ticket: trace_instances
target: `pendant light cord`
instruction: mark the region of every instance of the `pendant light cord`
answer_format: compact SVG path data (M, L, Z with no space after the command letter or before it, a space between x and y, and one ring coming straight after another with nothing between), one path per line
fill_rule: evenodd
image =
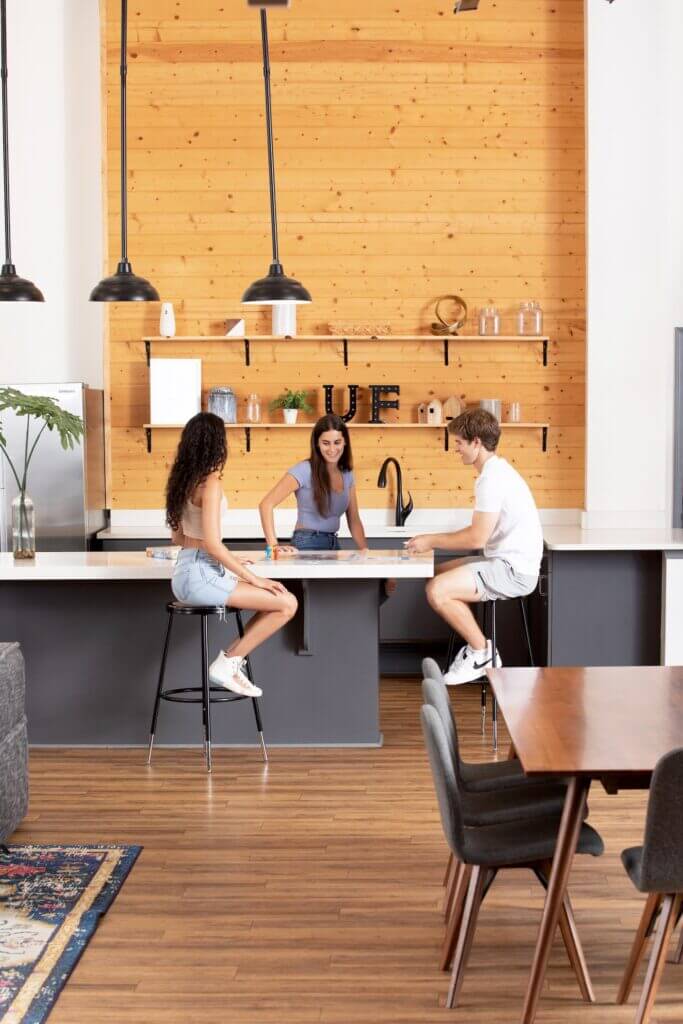
M8 105L7 86L8 78L7 55L6 4L6 0L0 0L1 41L0 70L2 89L2 120L3 154L4 204L5 250L5 265L12 265L11 249L10 206L9 155L8 120Z
M273 260L273 264L279 264L279 253L277 219L275 180L272 118L270 66L267 21L267 13L265 8L260 9L263 58L263 71L264 75L267 139L271 219L271 225Z
M121 47L120 70L120 140L121 162L121 263L128 263L127 250L127 149L126 145L127 125L126 83L127 79L127 0L122 0L121 9Z

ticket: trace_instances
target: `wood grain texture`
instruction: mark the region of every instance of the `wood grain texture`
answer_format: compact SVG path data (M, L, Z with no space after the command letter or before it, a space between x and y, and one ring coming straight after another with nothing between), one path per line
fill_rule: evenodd
M195 341L165 346L164 354L203 358L203 390L231 384L243 405L250 391L259 392L264 406L284 387L307 387L322 412L322 383L360 384L366 405L368 384L400 383L402 417L414 418L420 401L455 394L470 403L486 396L521 402L523 420L551 423L548 453L542 454L537 436L505 436L501 450L527 478L541 507L581 507L584 495L585 307L583 0L521 0L513 6L488 2L473 18L454 18L449 3L348 0L333 12L324 0L307 0L269 18L281 249L285 270L309 286L315 303L299 309L299 333L328 334L330 321L390 323L394 334L427 334L438 295L457 292L468 300L472 331L477 308L494 301L503 312L503 331L512 330L515 305L530 297L541 301L550 338L549 366L543 369L537 345L472 343L443 367L439 346L394 341L379 349L354 343L348 369L332 345L255 346L248 371L239 351ZM246 315L248 332L269 333L268 312L240 307L242 290L268 269L270 253L262 76L257 12L243 4L224 5L214 0L149 0L129 10L129 248L135 271L153 280L164 300L174 302L179 335L220 335L226 317ZM141 424L149 420L148 378L142 337L158 334L158 306L132 304L107 308L106 374L109 391L109 504L115 508L159 508L178 434L156 443L148 456ZM388 452L401 459L417 507L470 505L473 477L436 439L393 434L355 438L361 505L391 508L395 496L374 486L380 463ZM307 453L303 437L278 432L246 454L243 442L233 437L226 483L233 508L253 507L277 476ZM102 0L109 267L118 253L118 0Z
M145 750L31 750L31 809L13 842L127 842L144 844L140 859L56 1002L50 1024L326 1024L443 1024L448 978L438 967L444 933L442 880L447 854L419 723L420 690L417 680L382 681L383 748L370 750L271 750L271 765L265 774L256 750L215 749L213 778L205 777L201 749L158 749L152 770L145 766ZM559 935L555 939L537 1024L632 1024L642 983L643 964L630 1005L615 1006L615 997L644 903L621 867L620 850L642 842L646 793L626 793L611 798L595 785L590 798L591 821L605 838L606 852L599 860L577 857L570 881L571 896L598 1002L593 1008L582 1002ZM502 872L484 901L456 1016L470 1024L518 1024L544 895L532 874ZM462 687L452 693L464 755L469 760L491 759L490 743L479 736L477 687ZM658 1022L680 1022L683 993L681 969L671 964L664 972L654 1016ZM263 702L267 734L267 690Z
M683 744L683 667L639 667L543 668L507 668L487 670L516 751L527 774L537 772L588 775L650 773L663 755Z

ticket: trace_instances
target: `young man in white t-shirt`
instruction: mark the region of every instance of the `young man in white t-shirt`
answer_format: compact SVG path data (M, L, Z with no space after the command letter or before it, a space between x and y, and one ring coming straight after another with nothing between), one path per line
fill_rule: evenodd
M407 548L412 553L422 553L436 548L448 550L483 550L483 556L454 559L441 565L426 587L427 598L432 607L466 642L443 677L448 685L457 685L478 679L492 663L491 642L484 637L469 605L482 601L521 597L533 591L537 584L543 546L540 518L530 489L520 474L505 460L495 454L500 436L500 425L494 416L481 408L465 412L450 422L448 428L463 463L474 467L478 475L475 485L475 506L471 526L452 533L419 535L408 541Z

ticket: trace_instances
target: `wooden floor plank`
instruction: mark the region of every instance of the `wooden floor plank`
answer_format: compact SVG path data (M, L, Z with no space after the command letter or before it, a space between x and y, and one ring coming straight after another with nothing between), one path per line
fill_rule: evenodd
M205 776L199 750L158 749L151 769L142 750L32 750L31 755L31 809L12 842L132 842L145 848L115 904L102 922L52 1012L49 1024L348 1024L441 1024L452 1017L473 1024L513 1024L519 1017L542 906L542 891L529 873L509 872L500 875L484 904L457 1012L443 1010L448 978L437 969L443 933L442 880L447 856L419 726L420 690L415 680L384 680L382 688L383 749L272 750L270 765L264 769L256 750L215 750L213 778ZM594 1007L583 1004L560 942L556 941L537 1020L541 1024L622 1024L633 1021L642 970L629 1006L617 1007L614 999L643 903L625 876L619 858L621 848L641 842L646 795L632 792L609 798L595 785L590 796L591 820L606 839L603 859L579 858L571 878L572 901L598 1000ZM453 693L465 756L473 760L491 758L490 741L480 738L477 687L463 687ZM679 1022L683 1016L683 966L667 965L654 1014L655 1022Z

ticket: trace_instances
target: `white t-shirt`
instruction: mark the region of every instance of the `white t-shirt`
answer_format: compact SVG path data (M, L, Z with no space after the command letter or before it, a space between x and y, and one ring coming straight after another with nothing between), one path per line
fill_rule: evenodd
M543 538L539 514L529 487L521 475L504 459L494 455L488 459L475 483L475 511L497 514L498 518L493 531L484 549L485 556L502 558L509 562L513 569L522 575L538 576L543 548Z

